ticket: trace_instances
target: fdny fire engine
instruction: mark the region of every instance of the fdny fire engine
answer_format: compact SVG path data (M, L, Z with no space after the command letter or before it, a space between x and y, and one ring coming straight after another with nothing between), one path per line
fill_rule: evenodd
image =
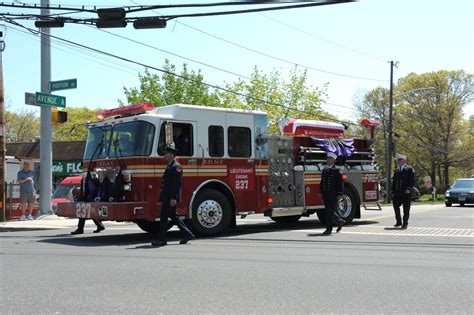
M99 112L97 116L105 120L88 125L89 131L84 157L82 188L74 192L74 202L59 203L57 212L59 216L135 222L143 231L157 232L159 228L160 207L159 196L162 176L167 164L163 161L164 149L167 144L174 142L178 150L177 158L183 169L181 199L177 206L177 213L186 218L191 228L200 235L215 235L236 224L236 216L245 217L250 214L262 213L278 223L297 222L301 217L315 214L324 222L324 204L318 193L322 170L329 151L338 153L337 165L340 169L344 180L344 192L338 202L338 210L347 223L360 216L360 206L376 205L379 199L378 172L373 148L374 130L379 122L368 120L361 121L373 135L368 139L344 139L344 125L331 122L291 119L284 127L281 135L268 135L266 113L261 111L209 107L181 104L158 107L148 103L141 103Z

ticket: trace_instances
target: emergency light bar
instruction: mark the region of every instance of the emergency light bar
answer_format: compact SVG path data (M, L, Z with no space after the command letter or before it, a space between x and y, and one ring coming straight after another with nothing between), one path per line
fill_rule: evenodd
M364 119L360 121L360 123L361 125L370 126L376 127L382 123L378 120L372 119Z
M96 117L99 119L103 119L107 117L123 117L141 114L156 108L153 104L146 102L142 102L144 103L134 104L130 105L112 109L104 110L97 112Z

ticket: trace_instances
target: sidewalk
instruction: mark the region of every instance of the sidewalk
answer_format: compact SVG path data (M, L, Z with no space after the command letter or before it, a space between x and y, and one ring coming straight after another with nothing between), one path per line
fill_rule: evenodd
M56 215L40 215L37 219L33 220L28 220L22 221L16 220L5 222L0 222L0 232L16 230L43 229L73 229L77 226L78 218L69 218L59 217Z
M22 221L16 220L5 222L0 222L0 232L17 231L33 230L56 229L67 229L74 230L77 228L78 220L77 218L69 218L59 217L56 215L42 215L34 220L28 220ZM124 222L107 221L105 224L106 227L116 225L124 225ZM95 225L92 220L86 220L85 227L95 229Z

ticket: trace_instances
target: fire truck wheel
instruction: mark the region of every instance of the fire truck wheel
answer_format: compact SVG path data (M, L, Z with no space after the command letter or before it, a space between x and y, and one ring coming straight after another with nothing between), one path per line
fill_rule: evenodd
M337 206L336 209L339 213L344 219L346 223L352 222L355 215L359 206L355 198L354 194L352 190L348 188L344 188L343 196L338 198ZM317 215L320 222L323 226L326 222L326 214L325 210L317 210Z
M281 223L296 223L301 217L301 215L293 215L293 216L275 217L271 217L271 218L274 222Z
M205 190L200 192L193 203L192 213L192 217L190 220L190 224L195 232L200 235L215 235L220 233L229 226L231 219L231 205L225 196L220 192L216 190Z
M348 223L352 222L355 215L357 211L358 205L354 194L352 190L346 187L343 192L342 196L338 198L337 205L336 209L345 221L347 223Z

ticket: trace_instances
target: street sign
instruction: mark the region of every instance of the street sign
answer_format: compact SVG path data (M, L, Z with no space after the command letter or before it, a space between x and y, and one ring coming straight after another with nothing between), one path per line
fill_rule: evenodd
M65 108L66 106L66 98L62 96L59 96L45 93L37 92L36 91L35 100L37 105L43 105L57 107Z
M25 92L25 104L28 105L34 105L38 106L39 104L36 103L36 95L33 93L31 93Z
M62 90L69 89L73 89L77 88L77 79L67 79L69 80L54 81L50 81L50 91Z

